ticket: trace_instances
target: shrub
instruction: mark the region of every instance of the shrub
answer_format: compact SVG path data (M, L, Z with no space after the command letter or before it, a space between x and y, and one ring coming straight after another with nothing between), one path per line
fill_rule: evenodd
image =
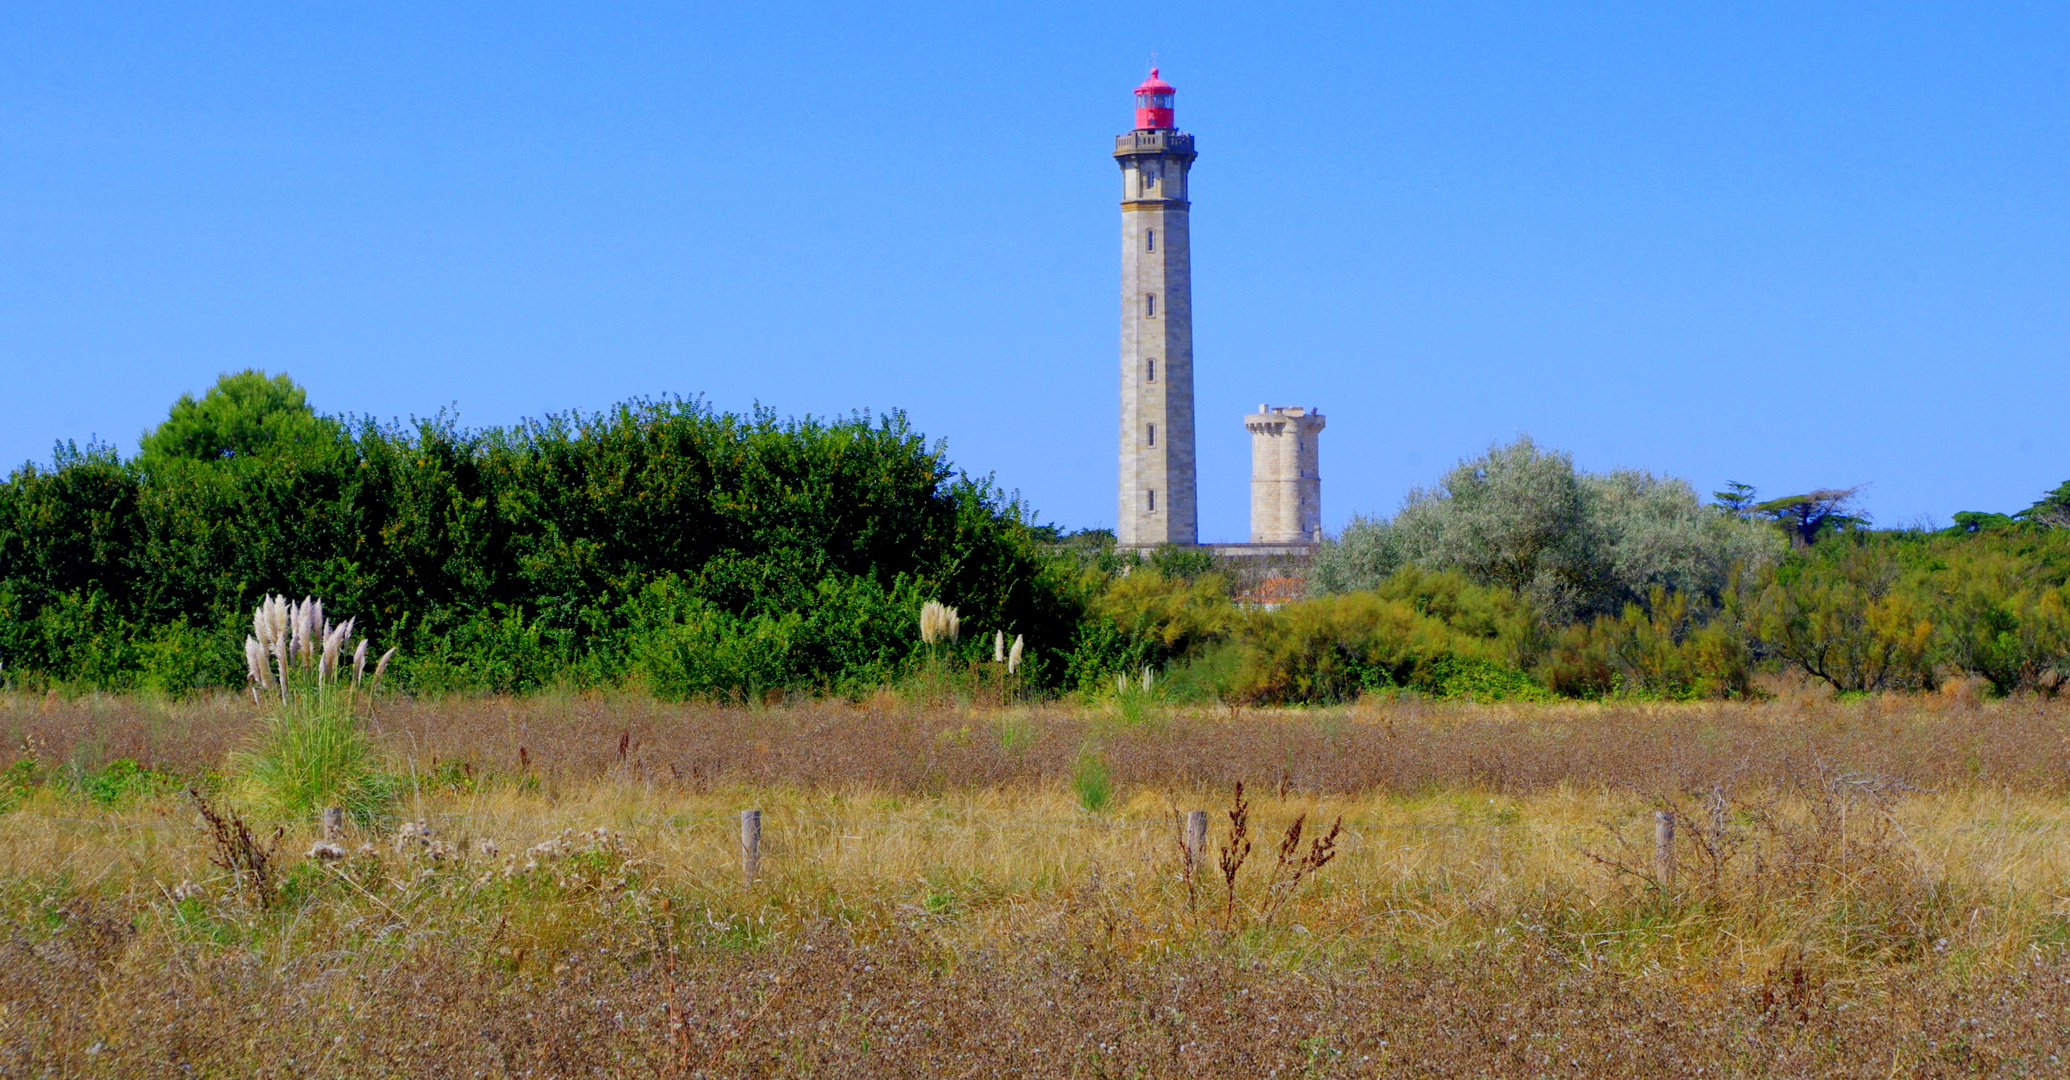
M1888 544L1865 543L1844 534L1815 547L1780 568L1761 593L1754 613L1758 637L1769 653L1844 692L1917 687L1933 680L1928 648L1935 633L1928 606L1917 588L1901 587L1906 567Z
M1629 604L1622 613L1566 628L1536 671L1548 687L1563 695L1583 697L1620 696L1677 699L1745 696L1752 692L1753 655L1735 608L1716 613L1695 604L1687 595L1656 589L1647 606Z
M1569 455L1542 449L1525 437L1454 467L1434 489L1415 489L1394 518L1357 518L1317 552L1310 582L1324 594L1377 588L1403 566L1463 573L1470 581L1528 599L1556 623L1615 613L1630 603L1646 604L1655 587L1716 601L1736 565L1754 571L1774 563L1785 544L1775 529L1708 510L1686 482L1631 469L1595 474L1577 472Z
M1986 679L1999 695L2028 689L2054 697L2070 677L2070 586L2049 584L2045 567L2003 551L1957 552L1935 576L1935 627L1941 653L1960 671Z
M722 414L694 401L633 401L599 414L565 414L501 429L465 430L443 417L403 424L327 420L323 437L260 437L307 406L284 399L211 419L182 406L198 445L126 461L106 446L63 446L48 466L26 465L0 484L0 651L13 678L86 687L236 685L239 676L207 642L272 588L329 596L411 657L393 675L403 689L528 691L551 685L612 683L632 675L642 633L643 592L662 580L764 638L787 613L803 616L780 681L788 685L854 685L887 677L909 651L910 610L900 612L898 635L878 627L883 598L921 595L957 606L974 629L1023 635L1035 651L1066 646L1082 609L1065 570L1044 555L1022 507L985 480L962 476L899 415L780 421L772 413ZM1058 669L1028 656L1027 678Z
M1394 595L1366 592L1313 599L1255 616L1245 628L1243 660L1230 693L1239 699L1265 703L1320 703L1348 700L1368 692L1402 688L1436 697L1474 696L1487 698L1543 696L1544 691L1516 663L1520 632L1530 619L1515 599L1467 584L1456 575L1410 574L1393 584Z

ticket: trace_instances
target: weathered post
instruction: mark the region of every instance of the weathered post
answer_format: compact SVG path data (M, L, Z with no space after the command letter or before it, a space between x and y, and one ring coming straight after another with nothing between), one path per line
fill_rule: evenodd
M1675 865L1673 852L1674 830L1673 812L1661 810L1655 812L1655 836L1657 876L1664 891L1672 892L1674 887Z
M751 884L759 877L761 837L761 810L746 810L741 812L741 848L744 871L747 882Z
M341 807L326 807L322 812L322 830L323 838L327 841L337 841L342 837L344 825L343 811Z
M1206 844L1208 814L1203 810L1188 811L1184 834L1184 842L1189 868L1199 866L1203 858Z

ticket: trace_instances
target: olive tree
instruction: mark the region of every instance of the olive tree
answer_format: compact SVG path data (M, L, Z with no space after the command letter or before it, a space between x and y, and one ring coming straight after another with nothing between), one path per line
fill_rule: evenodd
M1525 436L1454 466L1435 487L1413 489L1393 518L1358 517L1319 550L1310 573L1311 586L1323 593L1371 589L1403 566L1460 572L1479 584L1503 588L1538 605L1557 622L1620 610L1627 603L1644 603L1653 588L1715 599L1726 589L1734 568L1767 565L1779 556L1783 540L1774 529L1707 509L1687 481L1639 470L1579 472L1568 453L1542 448Z

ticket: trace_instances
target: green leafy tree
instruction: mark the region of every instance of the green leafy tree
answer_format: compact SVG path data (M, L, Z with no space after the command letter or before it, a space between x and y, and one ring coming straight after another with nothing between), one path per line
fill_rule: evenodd
M2037 523L2052 528L2070 528L2070 481L2066 481L2027 509L2013 515L2016 519Z
M1886 544L1836 543L1781 566L1756 603L1756 634L1767 652L1844 692L1913 688L1931 681L1929 654L1935 628L1926 601L1918 589L1906 586L1904 560Z
M184 393L173 406L167 419L142 437L142 457L147 463L171 460L214 461L258 456L287 445L310 444L336 436L337 423L317 416L307 403L305 391L285 374L269 376L261 370L251 369L224 375L198 400Z
M1743 521L1753 519L1757 489L1752 485L1729 480L1724 490L1713 492L1713 506L1722 514Z
M1541 449L1526 436L1459 465L1445 475L1437 488L1414 490L1394 518L1358 518L1316 554L1310 580L1319 594L1374 589L1403 566L1462 573L1475 584L1499 588L1531 601L1555 623L1618 612L1628 603L1647 604L1655 586L1716 601L1737 564L1753 571L1775 563L1781 544L1770 529L1705 509L1687 481L1636 470L1578 472L1568 454Z
M1858 529L1871 523L1869 516L1854 503L1860 487L1845 489L1821 489L1805 494L1787 496L1757 504L1752 509L1783 527L1794 546L1809 547L1827 533Z
M1954 529L1964 533L1976 533L1998 528L2008 527L2019 524L2015 517L1999 513L1987 512L1965 511L1953 514Z
M1937 610L1936 627L1943 654L1957 669L1986 679L1997 694L2007 695L2024 688L2054 697L2070 677L2070 587L2051 586L2049 569L2040 562L2005 551L1959 549L1948 554L1943 568L1936 574Z

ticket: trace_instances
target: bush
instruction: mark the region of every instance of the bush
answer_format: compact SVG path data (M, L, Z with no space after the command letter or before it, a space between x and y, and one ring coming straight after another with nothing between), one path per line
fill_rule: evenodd
M819 687L882 683L908 655L909 612L894 635L882 613L920 595L958 606L974 631L1026 635L1031 677L1059 670L1039 656L1070 647L1085 599L1039 543L1022 507L985 481L962 476L898 414L827 421L718 413L697 402L631 402L600 414L568 414L504 429L463 430L444 417L402 425L334 419L309 429L300 400L272 400L273 379L256 402L204 401L178 407L180 436L146 457L126 462L107 446L63 447L48 467L24 466L0 485L0 651L12 678L92 688L235 686L240 678L216 643L266 591L328 596L407 653L394 678L402 689L524 692L556 684L618 683L643 663L678 692L734 678L701 659L667 675L663 641L788 640L774 670L737 677ZM645 591L657 583L704 606L679 629L658 630Z
M1758 637L1770 654L1845 692L1913 688L1933 683L1929 652L1935 630L1922 589L1904 586L1905 563L1889 544L1867 543L1843 533L1781 566L1759 596L1755 616Z
M2070 586L2050 583L2047 567L2000 550L1954 552L1935 576L1932 586L1936 595L1935 622L1939 651L1955 669L1986 679L1999 695L2029 690L2054 697L2070 678Z
M1404 566L1463 573L1471 582L1527 598L1554 623L1619 613L1626 605L1647 603L1655 587L1716 602L1737 566L1753 572L1775 563L1786 544L1773 527L1746 522L1703 506L1687 482L1631 469L1595 474L1577 472L1569 455L1542 449L1526 437L1454 467L1435 489L1414 489L1393 519L1357 518L1318 551L1309 582L1324 595L1375 588Z
M1696 604L1686 595L1657 589L1646 606L1628 605L1622 613L1566 628L1536 671L1548 687L1563 695L1579 697L1631 697L1681 699L1746 696L1752 693L1753 655L1736 609L1715 613Z
M1237 699L1263 703L1322 703L1349 700L1374 691L1405 689L1435 697L1538 697L1545 693L1515 662L1530 616L1514 598L1467 584L1460 576L1405 573L1387 583L1391 594L1364 592L1308 600L1255 616L1244 630L1243 659L1230 693Z

